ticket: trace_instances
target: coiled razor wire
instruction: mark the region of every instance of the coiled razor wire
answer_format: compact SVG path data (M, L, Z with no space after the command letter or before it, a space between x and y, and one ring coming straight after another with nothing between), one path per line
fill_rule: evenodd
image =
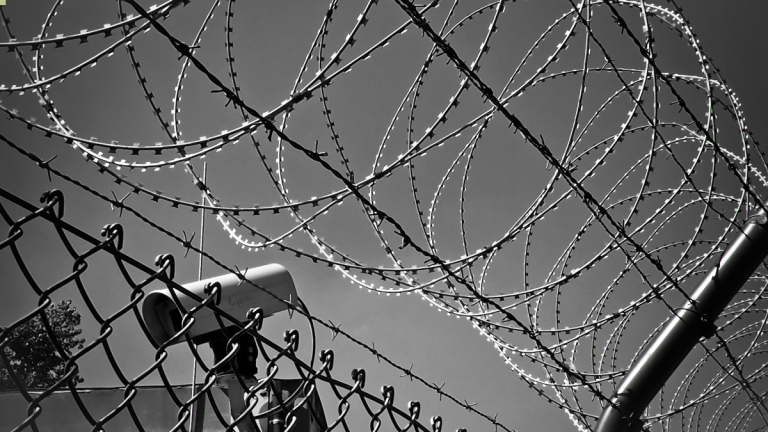
M334 0L314 18L316 26L295 65L295 78L279 104L253 92L262 78L242 66L251 55L261 64L282 59L262 41L252 46L251 21L260 5L218 0L209 2L198 23L183 22L182 29L199 29L186 40L174 19L201 2L171 0L148 8L133 0L117 1L118 21L73 33L50 35L64 2L55 0L37 36L17 39L5 9L0 9L9 39L0 45L19 60L25 79L0 84L0 92L22 101L31 94L48 117L48 124L0 103L10 119L82 153L108 180L127 190L126 198L99 196L122 210L128 197L156 202L157 208L212 212L238 248L255 253L271 247L338 271L355 286L384 295L417 294L440 312L468 320L497 350L503 362L539 396L563 410L579 430L590 430L630 365L726 247L745 219L764 206L768 169L764 153L748 129L739 102L674 1L663 7L640 0L569 1L534 37L517 33L515 18L524 5L501 0L483 5L461 2L416 4L403 0L349 4ZM656 430L762 430L768 428L764 386L765 270L761 268L719 319L716 337L699 345L686 375L671 379L644 415L648 428ZM72 127L54 100L56 87L90 89L77 75L98 73L110 57L123 48L162 135L157 144L88 138L90 125ZM226 168L247 157L249 170L258 168L277 203L262 200L250 205L255 180L236 190L202 179L192 164L207 156ZM164 75L146 68L159 46L178 57L179 74L173 79L171 116L164 115L155 94ZM198 99L201 87L207 103L230 114L214 130L193 120L182 134L182 93ZM74 65L43 65L43 51L95 47ZM337 215L357 220L355 237L369 235L365 246L337 233L331 222ZM161 192L172 184L143 185L158 170L167 180L185 176L195 188L179 189L178 195ZM361 83L400 98L392 105L379 92L370 100L344 90ZM223 52L202 42L224 23ZM423 48L418 59L393 53L393 46ZM375 116L360 127L353 111L366 109ZM41 167L51 170L51 162L31 154ZM204 203L193 200L200 189L207 195ZM230 159L216 159L219 151L233 154ZM533 9L542 15L554 5Z

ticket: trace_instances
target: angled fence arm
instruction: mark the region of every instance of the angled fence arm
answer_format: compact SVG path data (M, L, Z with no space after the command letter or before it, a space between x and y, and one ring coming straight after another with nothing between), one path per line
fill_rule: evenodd
M613 405L608 405L603 411L595 429L596 432L639 432L644 424L639 418L663 385L702 337L712 337L716 328L715 321L734 296L768 255L768 218L764 210L747 222L743 230L707 274L689 300L667 324L625 376L612 399Z

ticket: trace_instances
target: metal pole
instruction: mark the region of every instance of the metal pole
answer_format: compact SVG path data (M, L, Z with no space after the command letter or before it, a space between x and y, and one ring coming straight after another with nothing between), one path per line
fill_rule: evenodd
M201 210L200 241L199 246L201 253L199 254L198 269L198 280L202 280L203 261L204 239L205 217L205 211ZM191 390L192 396L194 396L196 387L196 376L197 366L196 357L193 355L192 381ZM194 425L194 408L195 404L190 405L190 413L189 428L191 432L195 432ZM207 162L204 162L203 171L203 183L207 183ZM205 204L206 197L205 190L202 190L201 204Z
M709 271L692 296L667 324L626 375L612 398L613 405L609 405L604 409L594 432L639 432L644 424L639 418L663 385L702 337L710 338L716 330L715 321L734 296L768 255L768 218L762 210L758 215L748 221L743 231Z
M284 418L287 413L281 409L277 409L269 418L269 432L283 432L285 428ZM272 386L275 390L275 394L269 393L269 403L268 405L269 409L279 408L280 406L278 399L283 400L283 393L281 383L275 379Z

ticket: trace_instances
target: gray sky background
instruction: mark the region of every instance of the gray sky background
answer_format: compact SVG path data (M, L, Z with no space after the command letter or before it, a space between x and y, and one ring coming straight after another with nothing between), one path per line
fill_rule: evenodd
M207 218L205 250L230 266L245 268L276 262L289 267L300 294L314 315L333 322L395 361L466 401L518 431L574 430L567 416L530 391L468 322L436 311L415 295L378 295L356 287L335 270L275 249L249 253L233 243L212 216ZM326 2L271 1L235 3L234 50L243 99L261 113L272 109L286 99L327 7ZM376 152L392 117L432 45L413 28L335 81L326 92L338 131L358 180L370 174ZM740 99L748 124L758 142L768 137L765 76L768 5L760 1L679 0L704 49ZM123 46L113 55L50 89L56 107L79 137L123 144L169 142L144 99ZM510 133L503 121L492 124L473 161L466 219L471 252L501 237L527 207L551 176L542 157L516 135L510 145L502 145ZM0 186L34 203L43 191L58 187L66 193L65 219L95 236L106 223L123 223L127 234L123 251L149 265L162 252L177 257L176 281L185 282L197 279L197 255L183 258L184 248L127 213L120 216L110 205L59 179L49 182L45 171L4 144L0 146ZM376 394L381 384L395 385L397 406L406 407L408 399L422 401L422 420L441 414L446 429L493 430L491 425L387 367L348 340L318 328L318 348L336 351L335 375L347 380L352 367L368 370L367 389ZM546 27L570 8L568 1L509 2L479 73L498 93L523 55ZM267 206L280 201L248 139L192 162L199 174L207 160L209 186L226 203ZM574 77L539 84L508 106L560 156L572 121L578 85ZM200 74L189 71L180 105L182 139L189 141L240 126L242 119ZM123 197L131 189L116 184L60 139L49 139L3 117L0 133L46 160L56 155L52 166L110 196ZM391 266L358 204L349 198L312 224L321 237L373 267ZM137 36L133 44L150 88L168 121L181 62L170 44L155 32ZM36 223L26 230L22 251L42 287L66 275L71 264L52 230ZM538 260L530 265L533 276L543 278L586 214L582 205L570 201L534 239ZM458 88L458 72L440 56L424 83L414 129L419 138ZM293 199L304 200L343 189L343 184L290 148L284 154L286 183ZM96 256L85 278L90 297L106 316L127 303L130 291L111 262ZM21 276L8 250L0 252L0 273L3 277L0 325L5 326L32 310L38 301ZM110 342L126 374L134 377L151 364L154 351L131 318L117 321ZM292 114L286 133L309 147L317 140L335 169L343 168L328 136L317 94ZM376 202L425 245L404 170L377 185ZM112 2L66 2L56 18L50 34L69 34L115 22L117 6ZM442 257L457 258L463 254L457 216L459 175L453 175L440 199L435 227L438 249ZM132 194L126 202L175 234L199 232L200 214ZM198 202L200 195L181 163L158 172L120 171L150 189ZM393 1L381 0L355 45L342 59L348 61L408 19ZM434 190L466 139L417 159L415 173L423 186L422 205L429 206ZM118 39L97 37L85 44L67 43L64 48L43 50L44 75L63 72ZM19 41L37 36L50 2L10 0L4 8ZM225 3L219 7L202 41L199 57L220 79L227 79L224 46ZM164 25L182 41L191 41L211 3L197 1L174 11ZM659 62L675 72L694 73L696 62L684 42L659 33ZM488 279L489 293L511 292L521 271L518 246L513 246ZM449 40L466 60L472 59L493 15L486 11ZM328 34L326 59L345 38L365 4L342 2ZM619 62L637 67L638 61L603 10L595 12L607 48ZM118 385L102 351L96 350L79 362L87 386ZM488 109L473 87L441 130L443 134ZM302 333L302 354L308 358L309 334L303 319L279 315L265 322L265 334L279 342L285 329L297 327ZM190 381L192 359L185 347L175 347L165 364L174 384ZM8 96L0 91L3 107L17 108L23 117L45 118L32 92ZM84 337L92 341L99 329L73 285L54 294L54 299L72 298L83 316ZM248 219L259 229L274 236L293 226L295 220L284 213ZM1 54L0 85L27 83L12 53ZM408 148L402 118L381 158L389 164ZM591 73L595 98L584 103L592 110L617 88ZM585 33L581 30L560 63L578 67ZM563 318L577 321L594 298L576 296L563 306L578 311ZM562 24L529 63L540 64L567 27ZM407 267L423 263L424 258L411 250L396 251ZM275 146L260 129L256 136L274 166ZM287 241L306 252L318 253L300 232ZM430 15L432 25L438 28L450 6L445 3ZM596 134L621 118L610 111ZM224 271L206 262L203 277L219 275ZM614 179L619 164L603 171L605 179ZM468 2L459 9L465 13L485 4ZM147 160L166 160L178 155L167 152ZM141 157L117 154L116 159L145 160ZM606 185L595 179L592 190L601 191ZM145 383L159 383L154 373ZM522 76L535 70L526 64ZM621 10L634 19L637 11ZM627 103L615 109L626 113Z

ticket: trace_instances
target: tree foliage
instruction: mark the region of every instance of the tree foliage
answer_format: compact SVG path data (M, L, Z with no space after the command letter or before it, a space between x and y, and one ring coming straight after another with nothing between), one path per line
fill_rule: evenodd
M17 389L8 372L7 365L11 367L16 376L26 388L48 388L60 380L66 373L66 361L61 356L45 328L43 321L38 314L11 331L9 336L10 342L5 346L3 360L0 364L0 388L7 389ZM81 321L81 317L69 300L58 303L54 303L44 310L55 338L61 348L68 355L75 349L82 349L85 339L77 337L83 332L78 327ZM75 383L84 382L83 378L76 374L73 378Z

